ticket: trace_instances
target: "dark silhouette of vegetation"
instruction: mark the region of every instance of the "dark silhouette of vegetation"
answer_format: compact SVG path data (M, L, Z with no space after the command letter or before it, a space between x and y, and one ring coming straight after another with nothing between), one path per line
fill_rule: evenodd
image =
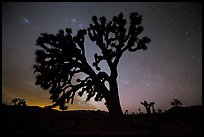
M150 110L149 104L145 101L140 103L145 107L145 108L147 112L147 114L150 114L151 113Z
M152 107L152 113L155 114L155 107L154 109L155 102L150 102L149 105L151 109Z
M128 110L124 110L126 111L123 113L128 115Z
M143 114L143 111L142 113L140 107L138 110L138 114Z
M27 106L25 99L15 98L11 101L14 106Z
M38 73L35 84L40 86L44 89L48 90L51 95L50 99L54 102L52 107L59 106L60 109L64 110L68 108L65 104L70 102L73 103L77 91L79 96L81 96L86 92L87 94L87 101L94 97L96 102L105 99L105 104L110 114L114 116L123 114L120 103L118 92L118 85L117 80L118 74L117 67L120 59L124 52L127 51L134 52L142 49L147 50L147 45L151 40L147 37L139 37L139 34L145 29L141 26L142 16L137 13L131 13L129 18L130 20L130 24L128 33L125 26L127 21L124 18L122 12L118 16L114 16L111 21L107 21L104 16L99 18L95 16L92 17L93 22L87 29L79 30L76 35L72 35L72 31L69 27L64 30L60 30L56 35L52 34L42 33L40 37L37 40L36 45L43 49L36 50L36 63L34 66L34 73ZM87 33L91 41L95 42L97 47L101 50L101 54L95 53L94 56L93 68L88 64L85 52L85 36ZM99 67L100 61L106 61L107 64L110 70L110 74L108 74ZM80 78L76 75L81 75L84 74L84 78ZM108 83L108 86L104 83Z
M158 113L162 113L162 109L158 109Z
M72 111L59 111L54 109L50 110L36 106L15 107L8 105L2 104L1 108L1 124L4 126L1 126L1 134L4 135L63 135L103 135L203 135L203 106L178 107L178 109L171 108L167 111L160 114L154 115L134 115L134 113L129 115L125 115L120 119L114 120L109 116L107 112L101 111L100 110L94 111L90 110Z
M181 101L177 99L173 99L170 103L173 108L174 106L174 108L182 105L182 102Z
M145 108L147 112L147 114L151 114L151 109L152 107L152 111L153 115L155 112L154 105L156 103L153 102L147 103L147 101L143 101L145 102L141 102L141 103Z

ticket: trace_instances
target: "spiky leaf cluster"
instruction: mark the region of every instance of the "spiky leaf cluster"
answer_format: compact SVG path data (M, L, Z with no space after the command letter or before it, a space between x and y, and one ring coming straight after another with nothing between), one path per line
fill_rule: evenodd
M99 79L98 80L104 83L103 79L105 77L103 73L94 74L87 62L85 57L84 44L84 39L85 39L84 35L86 34L86 30L79 30L76 36L72 36L71 29L67 28L65 33L62 29L56 35L52 34L43 33L37 40L36 44L42 48L41 50L36 50L36 63L34 66L34 73L38 73L35 84L40 86L44 89L49 90L51 97L52 102L56 102L59 107L63 110L68 108L64 104L69 102L73 103L76 90L77 91L81 91L77 94L82 95L85 91L87 94L87 101L96 94L95 101L102 101L103 97L102 87L98 88L100 84L96 84L92 77ZM73 78L76 74L82 72L88 75L84 80L77 79L74 83ZM97 95L96 93L97 90Z
M99 19L95 16L92 17L93 22L94 23L89 25L88 30L88 34L91 40L96 42L96 45L101 49L102 53L102 55L94 54L95 61L92 65L97 69L95 70L100 70L100 68L98 65L102 60L106 60L111 68L112 64L117 65L119 59L123 52L127 50L134 52L141 49L145 50L147 49L147 45L150 41L151 40L147 37L142 37L141 40L138 36L143 30L144 28L140 25L142 21L142 16L137 13L131 13L129 19L130 17L130 24L128 33L125 26L127 22L122 13L121 12L118 16L114 16L111 21L107 22L106 18L104 16L99 18Z

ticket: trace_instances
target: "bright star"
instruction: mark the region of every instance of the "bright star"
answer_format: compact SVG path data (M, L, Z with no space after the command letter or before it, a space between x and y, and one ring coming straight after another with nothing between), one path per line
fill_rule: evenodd
M31 20L30 19L25 17L26 18L23 18L24 23L26 24L30 24Z
M76 21L76 19L72 19L72 22L75 23Z

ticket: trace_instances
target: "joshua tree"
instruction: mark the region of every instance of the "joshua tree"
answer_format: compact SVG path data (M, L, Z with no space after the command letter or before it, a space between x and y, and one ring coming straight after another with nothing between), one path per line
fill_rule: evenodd
M177 99L173 99L170 103L172 107L177 107L182 105L182 102L181 101Z
M17 106L17 101L18 103L19 98L15 98L10 102L15 106Z
M27 105L25 99L15 98L12 100L12 104L15 106L26 106Z
M155 111L154 106L155 102L150 102L149 105L150 109L152 106L152 113L155 114Z
M146 107L147 114L151 114L150 107L150 105L145 101L140 103L143 105L144 105L145 109Z
M125 110L124 114L128 114L128 110Z
M152 102L148 103L145 101L140 103L143 105L144 105L145 109L146 107L147 114L151 114L151 106L152 108L153 115L155 113L154 104L156 103Z
M141 111L139 107L138 112L140 115L141 113Z
M34 73L37 72L36 81L35 85L40 85L44 89L49 89L51 95L50 99L54 102L52 107L59 106L60 109L65 109L65 103L73 102L76 91L80 97L86 92L87 93L87 97L86 101L88 101L93 97L97 101L105 100L105 104L110 114L115 116L123 114L120 103L119 97L117 80L118 74L117 67L120 59L124 52L127 51L134 52L142 49L147 50L147 45L151 40L147 37L140 38L139 34L145 29L140 25L142 21L142 16L137 13L130 13L130 24L128 32L126 32L126 20L121 12L118 16L114 16L111 21L106 21L105 16L98 18L95 16L92 17L93 23L87 29L81 30L74 36L70 28L65 30L60 30L56 35L52 34L42 33L40 37L38 37L36 44L43 49L39 50L36 50L36 63L34 66ZM101 50L101 54L95 53L94 56L95 60L93 63L93 67L88 63L85 52L85 36L87 33L91 41L95 42L97 47ZM108 74L99 67L100 61L105 61L110 69L110 74ZM84 79L80 78L77 76L84 74ZM108 83L108 86L104 83Z

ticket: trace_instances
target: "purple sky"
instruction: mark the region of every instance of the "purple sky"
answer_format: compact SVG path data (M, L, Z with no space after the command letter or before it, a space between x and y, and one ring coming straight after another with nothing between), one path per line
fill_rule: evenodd
M140 102L145 100L149 102L154 100L156 109L161 109L166 110L170 108L170 101L174 98L180 99L184 106L197 105L202 105L202 3L155 3L142 2L138 3L94 3L90 2L82 3L43 3L45 2L23 3L19 2L17 3L2 3L2 95L2 99L3 103L10 104L12 99L16 97L25 98L28 105L36 105L43 106L51 104L48 91L34 85L35 79L32 66L34 65L36 47L35 42L40 33L44 32L51 33L57 33L59 29L64 29L68 27L72 28L74 34L78 29L87 27L92 21L91 19L93 15L100 16L105 16L109 20L114 16L122 12L128 21L130 12L137 12L143 16L143 20L142 25L145 29L141 35L150 37L152 41L149 45L146 51L141 50L133 53L125 52L120 61L118 68L119 75L118 79L120 99L123 111L127 109L131 112L137 112L139 108L144 109ZM85 97L81 98L77 97L73 105L69 105L70 109L99 109L106 110L103 102L97 103L93 101L85 103ZM94 51L98 51L97 47L87 37L86 42L86 52L89 63L92 64ZM101 64L102 69L108 70L106 63Z

